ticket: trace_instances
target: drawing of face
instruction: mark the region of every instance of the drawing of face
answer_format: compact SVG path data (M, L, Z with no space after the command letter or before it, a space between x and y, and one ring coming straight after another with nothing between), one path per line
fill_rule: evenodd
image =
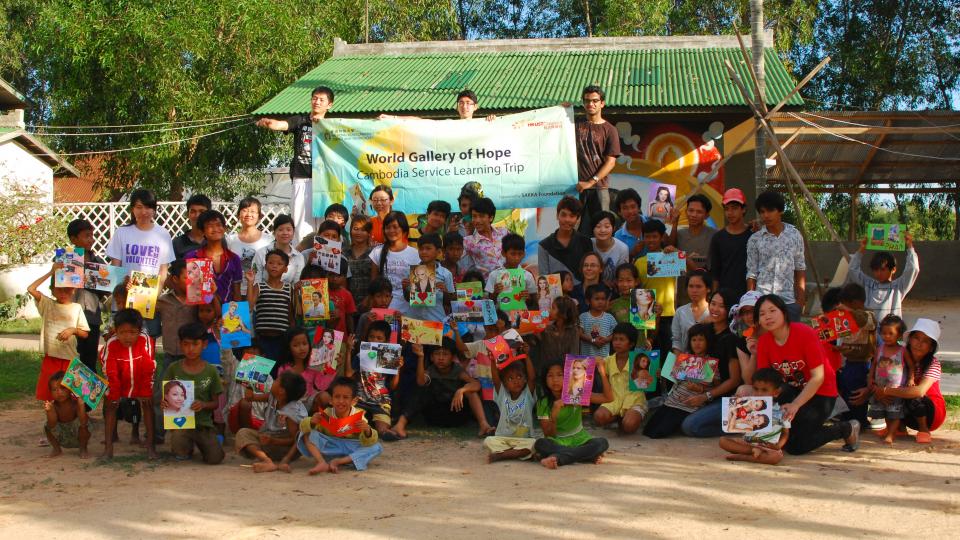
M577 360L572 363L571 369L571 380L579 382L581 386L585 380L586 368L583 360Z
M333 332L331 331L325 331L323 334L323 342L325 345L329 345L333 343Z
M649 369L650 363L650 359L644 354L640 354L637 359L637 364L641 370L645 370Z
M165 390L165 398L168 405L168 409L177 411L181 410L186 399L186 394L184 388L179 384L172 381L167 383Z
M661 202L665 202L669 200L670 196L670 192L668 188L660 187L657 191L657 201Z
M652 302L652 298L649 290L645 289L637 289L635 295L636 293L636 301L638 306L649 306Z
M235 302L231 302L228 309L228 314L231 316L236 316L236 315L238 308L238 304Z
M417 280L423 282L427 281L429 276L427 269L423 266L418 266L415 270L415 275Z
M538 277L538 295L542 296L549 294L548 289L548 285L547 280L545 276Z
M188 279L192 282L190 283L198 284L202 279L202 272L199 265L195 262L190 262L187 266Z

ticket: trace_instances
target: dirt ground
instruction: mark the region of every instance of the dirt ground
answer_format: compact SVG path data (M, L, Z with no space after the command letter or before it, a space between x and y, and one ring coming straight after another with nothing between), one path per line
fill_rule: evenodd
M74 449L55 459L44 458L50 449L38 447L43 410L28 400L0 412L0 538L152 538L157 537L220 538L309 537L321 532L352 538L617 538L778 537L954 537L960 525L960 431L936 431L933 445L922 447L905 438L889 449L867 432L859 452L846 455L835 442L805 457L788 457L777 467L725 463L715 440L674 439L653 441L638 435L618 438L613 431L597 432L611 439L611 451L601 465L573 465L553 472L526 461L486 465L481 442L454 437L417 437L388 445L383 455L363 474L348 469L335 476L307 477L305 459L295 463L293 473L253 474L245 459L230 451L222 466L174 462L170 457L151 463L125 441L118 446L118 457L110 464L93 459L81 460ZM102 449L102 422L97 414L90 450L97 455ZM120 438L127 439L129 425L122 425Z

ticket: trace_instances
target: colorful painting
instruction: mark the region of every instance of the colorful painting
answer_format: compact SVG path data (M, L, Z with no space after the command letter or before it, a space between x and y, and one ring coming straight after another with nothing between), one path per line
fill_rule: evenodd
M544 331L549 321L549 311L514 310L508 313L511 328L516 329L518 333L522 335L537 334Z
M317 234L314 239L314 248L316 255L316 264L327 271L338 275L341 273L342 253L342 242L321 237Z
M377 320L385 321L391 326L391 334L389 338L390 343L398 343L399 337L401 316L399 312L395 310L379 308L374 308L369 311L374 315L376 321Z
M657 252L648 253L646 256L647 260L647 277L679 277L685 275L686 271L686 255L683 251L669 253Z
M483 283L476 281L469 282L462 282L456 285L456 294L458 300L466 300L468 299L479 300L484 298L484 290Z
M266 358L250 354L245 354L237 366L235 374L235 381L251 388L254 392L263 393L267 390L266 383L276 362Z
M387 343L381 343L361 342L359 351L360 365L360 370L393 375L397 374L402 361L402 349L399 344Z
M409 281L410 281L409 302L411 306L416 306L429 307L436 306L436 288L437 284L436 275L436 270L434 265L419 264L411 266Z
M628 386L630 391L635 391L652 392L656 390L658 376L660 365L660 351L654 350L637 350L629 352L629 361L628 365L629 381Z
M648 205L646 211L648 218L656 219L666 224L670 224L670 216L676 205L676 195L677 187L674 185L655 182L651 182L649 188Z
M834 310L812 318L811 324L821 341L826 342L832 342L839 338L850 336L860 331L851 311L843 310Z
M698 383L711 382L714 378L719 363L716 358L682 353L673 358L668 356L669 367L665 362L663 370L665 371L669 369L667 378L672 381L677 382L687 381Z
M159 280L157 275L153 275L133 270L130 274L130 286L127 293L127 302L125 307L136 309L146 319L154 319L156 305L159 289Z
M322 428L329 434L335 437L345 437L359 433L362 430L358 426L363 420L364 412L360 411L347 417L343 418L328 415L326 411L322 411L313 417L315 418L319 417L318 425Z
M761 434L774 430L773 413L774 406L772 397L766 396L753 396L751 397L732 397L722 398L721 424L722 430L726 433L752 433Z
M499 285L502 285L502 289L497 298L497 308L504 311L509 311L526 309L526 304L521 295L525 288L525 271L522 267L512 269L503 269L499 274Z
M91 370L76 357L70 363L61 381L61 385L65 387L92 409L96 409L108 389L108 380Z
M191 407L195 398L194 381L182 380L165 380L163 384L163 426L165 430L195 429L195 412Z
M186 304L191 305L208 304L212 302L214 298L214 272L212 259L204 258L186 259Z
M221 342L222 346L231 348L246 347L251 344L252 332L251 315L248 301L232 301L222 306L221 333Z
M540 275L537 280L537 291L538 307L542 310L549 311L554 300L562 295L562 287L560 274L549 274L547 275Z
M465 322L490 325L497 324L496 308L493 300L488 299L476 300L469 299L465 300L451 302L451 320L458 322Z
M904 225L898 224L869 224L867 228L867 242L866 249L870 250L893 251L905 251Z
M652 289L633 289L630 293L630 322L635 328L643 330L652 330L656 329L657 316L654 310L656 299L656 291Z
M326 320L330 317L328 281L322 278L299 281L298 283L300 291L300 306L304 321L311 322Z
M344 333L337 330L326 328L316 328L314 336L314 341L310 358L308 362L309 367L318 371L326 375L331 375L335 374L338 366L338 360L344 337Z
M424 345L440 345L442 341L443 325L442 321L419 320L408 317L403 317L401 325L401 340L406 342Z
M54 261L58 263L62 263L62 268L57 269L54 274L54 286L68 288L84 288L84 256L85 250L79 247L69 246L67 248L56 248Z
M567 404L587 406L590 404L594 375L594 371L596 367L597 357L587 356L565 355L563 383L561 397L563 403Z
M85 266L84 287L87 289L112 293L116 287L122 284L128 273L128 269L118 266L90 262L86 262Z

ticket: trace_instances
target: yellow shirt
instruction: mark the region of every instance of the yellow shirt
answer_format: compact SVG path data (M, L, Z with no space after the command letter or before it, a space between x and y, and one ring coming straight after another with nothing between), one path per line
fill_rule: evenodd
M640 405L646 408L646 401L644 392L640 391L633 391L629 390L629 361L625 364L623 370L619 369L617 361L616 354L605 357L604 362L609 383L614 396L613 401L602 405L616 415L621 415L634 406Z
M662 309L661 317L673 317L675 313L675 301L677 278L673 277L647 277L647 259L644 255L636 260L635 265L640 275L639 288L652 289L656 291L656 302L661 305Z

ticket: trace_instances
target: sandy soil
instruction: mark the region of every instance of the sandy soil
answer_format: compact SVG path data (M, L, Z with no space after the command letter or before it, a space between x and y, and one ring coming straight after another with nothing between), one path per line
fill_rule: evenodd
M619 438L610 430L611 451L602 465L573 465L554 472L524 461L485 465L483 448L477 440L417 438L391 444L367 472L344 471L335 476L307 477L305 459L295 463L293 474L253 474L246 460L230 451L224 465L146 461L140 451L123 442L113 463L79 459L74 449L53 460L43 458L50 449L37 447L43 412L28 400L0 412L0 538L47 538L156 537L220 538L307 537L322 532L353 538L562 538L799 537L860 536L954 538L960 522L960 431L937 432L933 445L923 447L903 438L892 448L883 447L872 434L866 434L859 453L842 453L837 442L804 457L788 457L776 467L726 463L714 440L674 439L654 442L641 436ZM91 451L102 450L102 422L96 421ZM122 425L121 438L127 439L129 425Z

